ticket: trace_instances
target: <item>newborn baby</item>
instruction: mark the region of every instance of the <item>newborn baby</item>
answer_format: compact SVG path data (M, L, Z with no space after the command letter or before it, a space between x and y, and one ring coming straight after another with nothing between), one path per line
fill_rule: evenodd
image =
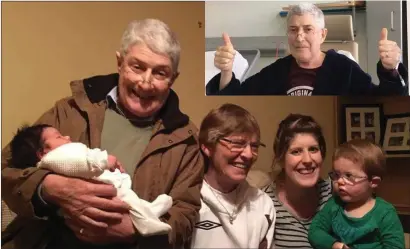
M130 212L130 216L135 227L142 236L149 236L161 234L167 234L171 229L170 225L161 221L159 217L163 215L169 210L172 205L172 198L164 193L151 203L139 198L137 194L131 189L132 184L130 176L123 172L121 165L118 161L115 156L108 155L107 151L101 150L97 148L91 149L81 143L73 143L68 136L62 136L60 132L53 127L46 125L34 125L19 129L11 143L11 165L16 168L26 168L31 167L36 163L38 168L46 169L58 174L70 177L75 177L87 179L92 179L114 185L117 190L117 196L131 207Z

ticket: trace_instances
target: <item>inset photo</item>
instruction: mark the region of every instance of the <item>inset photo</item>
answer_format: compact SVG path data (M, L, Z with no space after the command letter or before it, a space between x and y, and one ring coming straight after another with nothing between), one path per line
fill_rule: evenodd
M279 1L205 1L205 96L241 96L245 95L260 96L272 95L291 96L409 96L407 60L401 61L402 54L406 54L407 42L401 38L407 36L407 32L402 31L401 24L407 17L401 11L403 1L330 1ZM394 77L377 72L385 72L396 69ZM393 23L396 29L392 33ZM371 126L371 119L367 125Z

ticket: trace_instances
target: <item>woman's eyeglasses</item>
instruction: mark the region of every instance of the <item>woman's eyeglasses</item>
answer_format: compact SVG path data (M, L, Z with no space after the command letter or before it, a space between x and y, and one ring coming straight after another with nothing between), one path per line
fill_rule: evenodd
M219 142L223 141L223 143L230 151L235 153L239 153L243 152L248 145L250 146L252 154L256 156L258 155L258 151L260 146L265 147L267 146L260 142L249 142L241 140L233 140L225 138L221 138L220 137Z

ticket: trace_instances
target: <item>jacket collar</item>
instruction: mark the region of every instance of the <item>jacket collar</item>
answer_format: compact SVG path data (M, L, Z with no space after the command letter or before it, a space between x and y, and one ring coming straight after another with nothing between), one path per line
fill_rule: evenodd
M111 89L118 85L119 78L119 74L115 73L116 74L101 75L77 81L71 82L71 88L74 99L80 109L87 112L96 105L101 105L106 99L107 94L111 91ZM179 99L176 93L171 88L167 101L161 109L158 116L162 124L166 130L173 130L186 125L189 123L189 117L180 111L179 106Z

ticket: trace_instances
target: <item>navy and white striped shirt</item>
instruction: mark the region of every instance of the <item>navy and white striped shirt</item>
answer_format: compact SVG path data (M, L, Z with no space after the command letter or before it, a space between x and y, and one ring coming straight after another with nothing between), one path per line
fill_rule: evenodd
M274 203L274 206L276 210L276 219L274 236L274 240L275 248L288 248L301 249L305 248L308 249L313 249L308 240L308 231L313 218L307 219L298 219L291 214L281 203L276 195L276 184L272 183L264 188L263 187L263 191L267 193L271 198ZM316 212L320 211L329 198L332 196L332 192L331 181L320 180L317 184L319 189L319 204Z

